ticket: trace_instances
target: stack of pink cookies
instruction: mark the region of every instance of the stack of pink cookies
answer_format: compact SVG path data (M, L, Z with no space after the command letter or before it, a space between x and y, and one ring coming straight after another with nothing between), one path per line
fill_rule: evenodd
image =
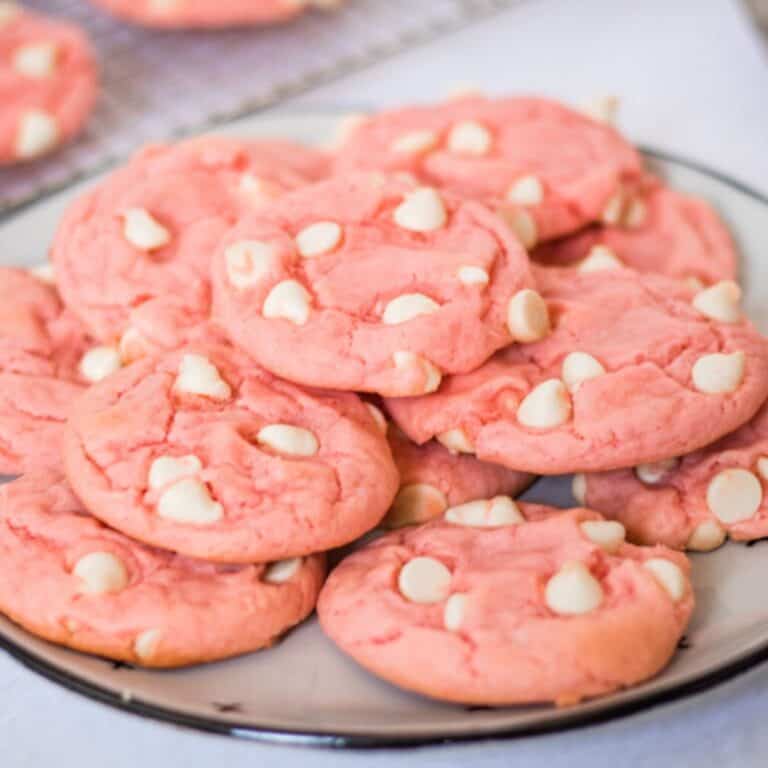
M555 103L535 98L487 99L475 96L358 120L333 155L295 144L202 137L171 146L148 146L71 205L54 236L49 269L3 271L0 322L0 470L23 476L0 489L0 611L42 637L81 650L149 666L175 666L217 659L267 646L316 608L326 635L370 672L410 690L448 701L496 705L549 701L568 704L638 683L656 674L671 658L692 614L694 599L685 549L712 549L726 539L766 536L763 484L768 478L768 344L740 312L734 245L710 206L672 190L647 172L638 153L610 126ZM537 475L572 473L580 508L562 510L513 500ZM326 579L325 552L359 542Z

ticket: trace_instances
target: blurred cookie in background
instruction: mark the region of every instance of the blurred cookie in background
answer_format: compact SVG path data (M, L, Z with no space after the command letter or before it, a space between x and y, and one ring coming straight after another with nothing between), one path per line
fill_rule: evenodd
M71 140L81 131L92 109L97 94L97 68L90 44L83 32L73 25L30 12L12 2L0 2L0 144L0 165L29 161L49 153Z
M155 27L178 28L192 27L201 28L210 28L277 23L289 20L310 8L332 9L341 5L342 0L91 0L96 4L117 16L138 24Z

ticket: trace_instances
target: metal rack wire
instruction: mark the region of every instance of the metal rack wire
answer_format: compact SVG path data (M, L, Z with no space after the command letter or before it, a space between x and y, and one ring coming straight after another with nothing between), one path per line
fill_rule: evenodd
M289 25L267 28L177 32L144 29L125 24L98 10L86 0L26 0L28 8L75 21L88 31L100 57L102 89L101 100L83 138L50 158L31 165L0 170L0 211L10 209L122 158L143 142L164 139L196 131L222 120L263 109L300 92L447 33L504 8L520 0L350 0L337 14L309 13Z

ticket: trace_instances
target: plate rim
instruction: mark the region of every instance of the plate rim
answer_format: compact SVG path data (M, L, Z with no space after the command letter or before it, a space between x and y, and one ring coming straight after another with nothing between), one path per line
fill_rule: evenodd
M482 733L457 733L450 736L419 736L338 731L333 733L308 729L262 727L248 722L191 714L123 694L83 678L29 650L0 631L0 648L27 669L58 685L115 709L148 719L199 731L264 743L323 748L366 749L380 748L395 749L497 740L508 740L571 730L609 722L672 703L713 689L768 662L768 641L725 664L691 679L662 689L641 694L637 698L594 711L580 712L575 708L568 714L556 720L506 728L502 726ZM714 179L768 207L768 195L735 177L705 164L674 152L639 144L639 150L648 157L684 167ZM81 179L57 190L58 195L86 179ZM4 221L12 220L21 211L17 208ZM36 203L43 202L52 195L43 195Z

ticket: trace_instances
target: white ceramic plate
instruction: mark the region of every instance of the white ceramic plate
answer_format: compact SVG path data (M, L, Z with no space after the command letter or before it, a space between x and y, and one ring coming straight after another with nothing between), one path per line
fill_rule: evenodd
M768 582L768 543L752 547L730 543L713 554L694 556L694 576L698 605L687 637L669 667L648 684L566 709L543 706L490 709L443 705L398 690L368 675L333 647L313 620L296 629L272 649L223 662L180 671L150 672L61 649L39 640L0 617L0 645L26 665L53 680L99 700L140 714L203 729L268 740L344 746L390 745L525 734L568 727L621 715L698 691L768 659L768 605L761 587ZM648 152L650 161L675 187L701 195L715 203L736 233L742 253L747 309L764 332L768 330L768 260L764 257L768 236L768 199L719 174L658 152ZM62 210L84 185L78 186L27 208L0 226L0 259L7 264L32 264L41 261ZM229 133L285 136L307 141L319 141L329 135L336 119L325 115L250 118L226 127ZM565 506L571 504L568 478L550 478L535 485L525 497Z

